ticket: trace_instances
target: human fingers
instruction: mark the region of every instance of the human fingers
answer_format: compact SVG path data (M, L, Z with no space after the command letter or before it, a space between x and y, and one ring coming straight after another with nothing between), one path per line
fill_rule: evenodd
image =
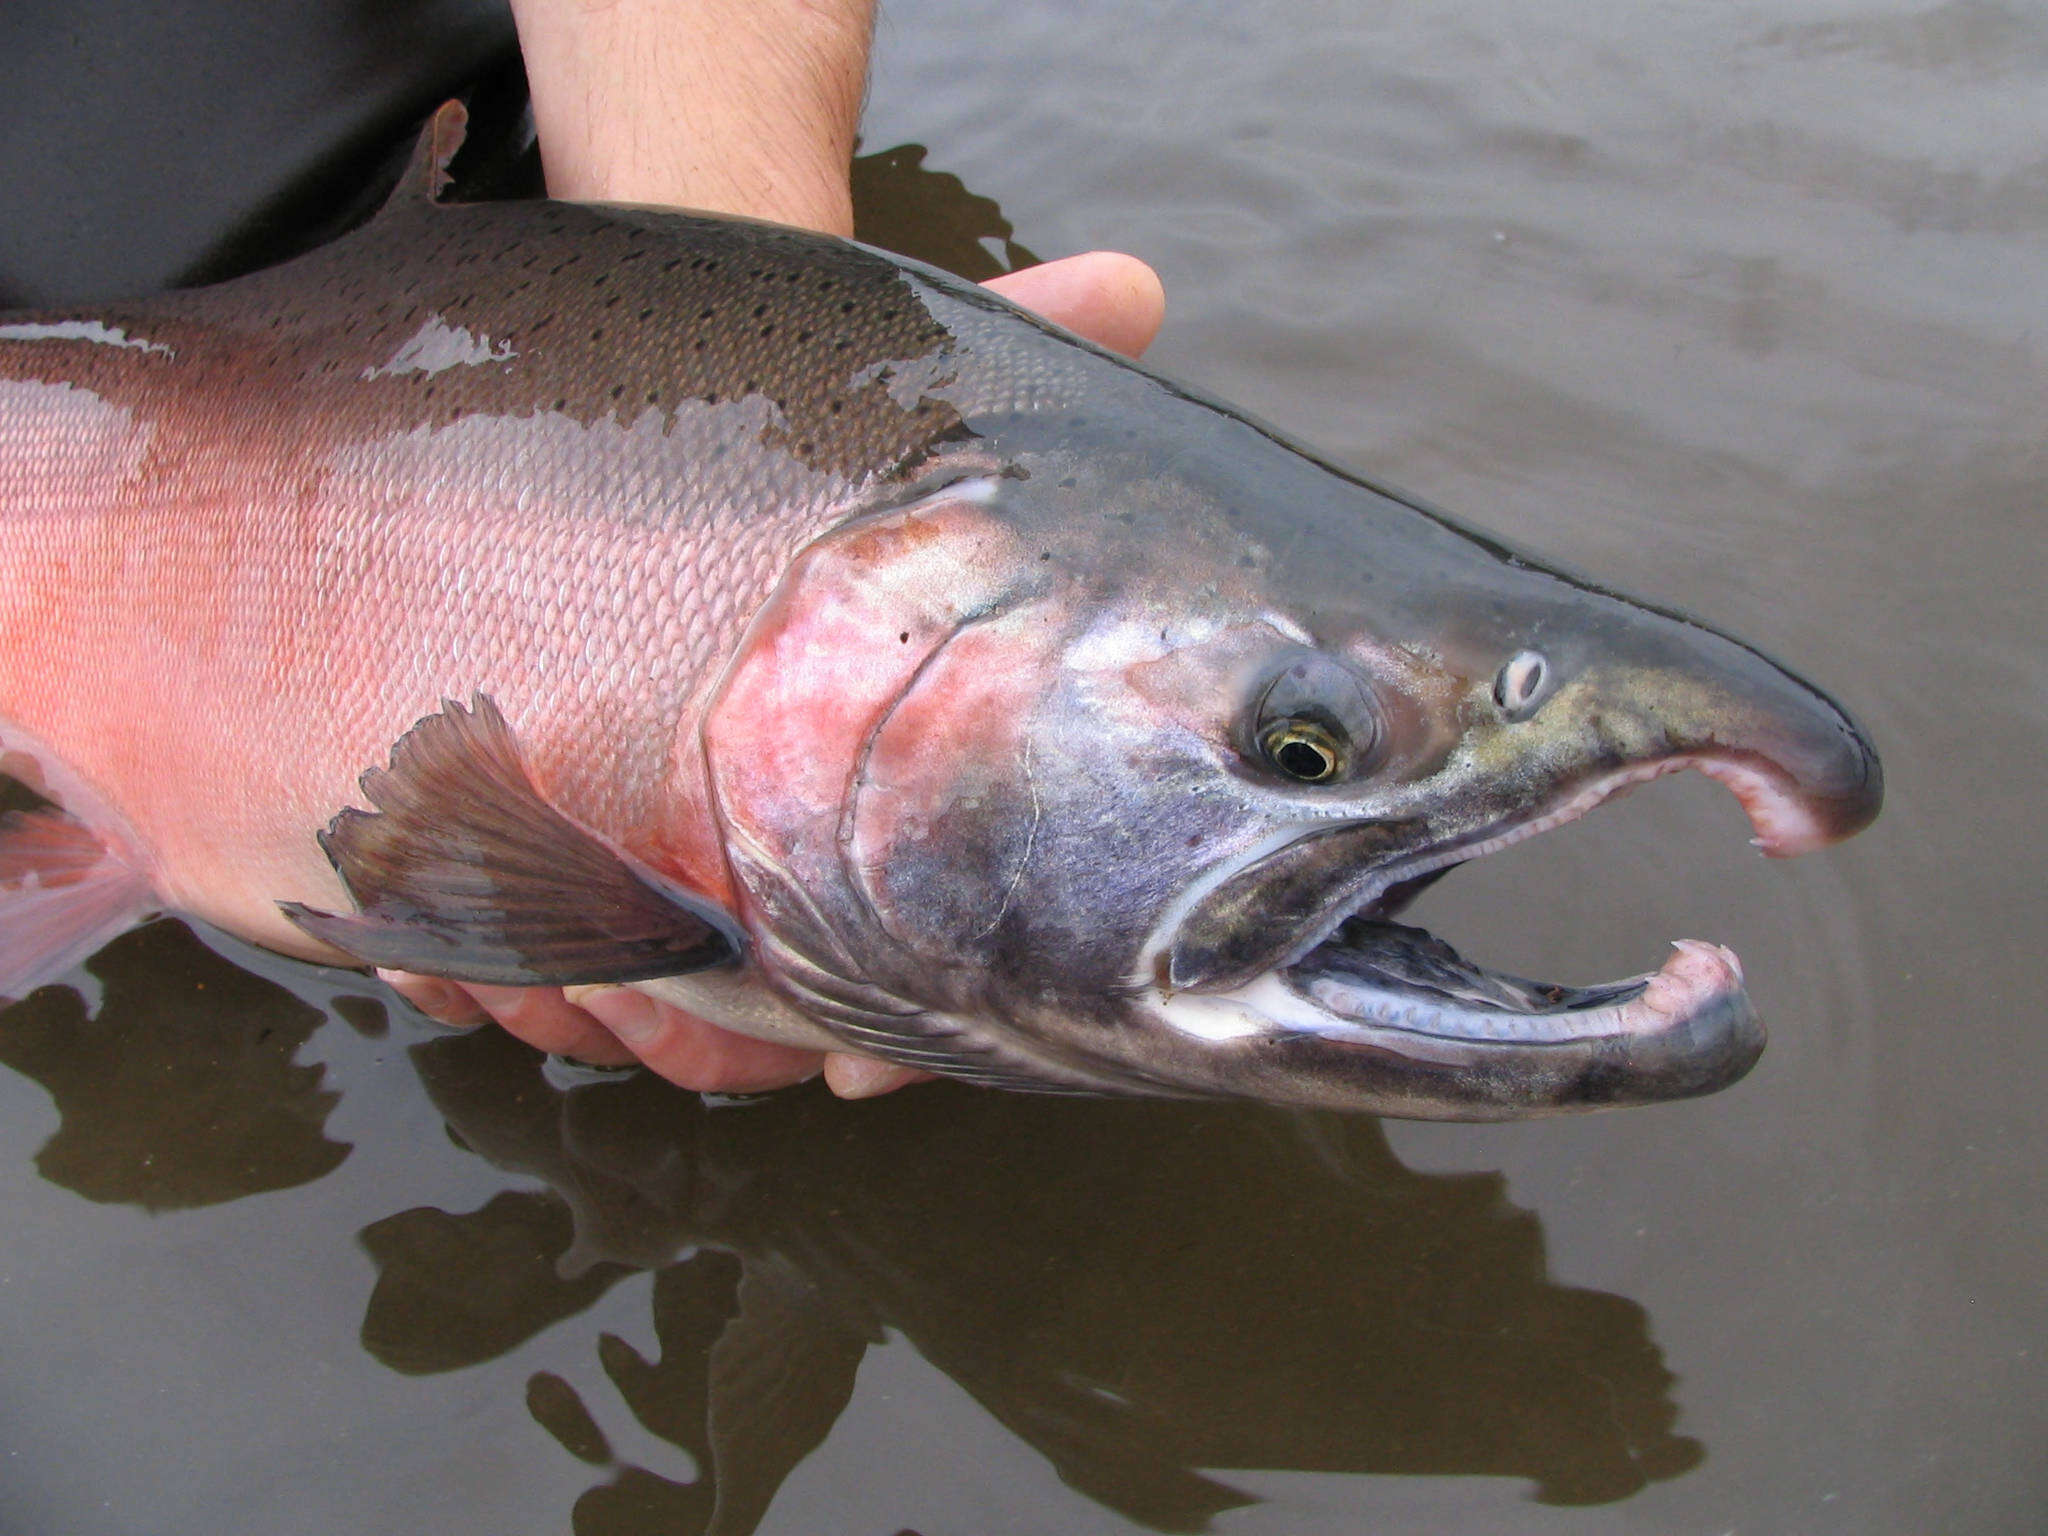
M420 1012L442 1024L456 1028L469 1028L487 1021L489 1016L482 1006L459 984L448 980L395 970L378 969L375 974Z
M470 1028L491 1020L536 1049L604 1066L643 1064L682 1087L698 1092L757 1092L792 1085L823 1073L830 1090L845 1099L875 1097L927 1078L932 1074L840 1052L827 1056L739 1036L627 987L575 988L575 1001L560 988L495 986L459 982L400 971L380 970L377 975L421 1012L450 1027Z
M590 1013L570 1002L561 988L500 986L464 983L464 990L501 1026L533 1048L602 1066L626 1066L635 1063L636 1056Z
M823 1065L823 1055L731 1033L629 986L597 986L568 988L566 998L598 1021L632 1056L663 1077L683 1087L702 1092L758 1092L790 1085L818 1075Z
M1097 250L1053 261L991 279L984 286L1104 347L1135 358L1149 346L1163 323L1165 298L1161 281L1150 266L1133 256Z
M862 1056L837 1052L826 1055L823 1072L825 1083L836 1096L848 1100L878 1097L913 1083L930 1080L935 1074Z
M699 1092L757 1092L787 1086L823 1074L830 1091L845 1099L873 1098L930 1077L929 1073L845 1053L821 1054L744 1037L717 1027L681 1009L626 987L571 988L573 999L612 1032L617 1042L650 1068L679 1085Z
M494 1020L517 1038L538 1049L606 1066L630 1065L636 1058L592 1016L566 1001L560 988L488 986L381 968L376 974L423 1014L445 1025L467 1029Z

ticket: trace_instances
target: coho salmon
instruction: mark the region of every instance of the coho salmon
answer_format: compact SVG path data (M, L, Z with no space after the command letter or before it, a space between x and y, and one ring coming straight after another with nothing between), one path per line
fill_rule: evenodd
M1799 854L1864 827L1882 799L1877 756L1840 707L1770 659L1700 624L1549 569L1407 497L1327 464L1263 424L930 268L832 237L740 220L629 206L441 201L461 110L440 113L392 203L361 229L292 262L215 286L83 310L0 316L0 766L55 802L0 829L0 990L16 994L153 909L188 914L279 952L488 984L636 984L727 1028L1016 1088L1257 1099L1425 1117L1485 1119L1698 1094L1740 1077L1764 1041L1731 952L1686 940L1651 974L1584 988L1495 974L1396 917L1438 873L1576 818L1632 783L1694 767L1736 792L1767 854Z

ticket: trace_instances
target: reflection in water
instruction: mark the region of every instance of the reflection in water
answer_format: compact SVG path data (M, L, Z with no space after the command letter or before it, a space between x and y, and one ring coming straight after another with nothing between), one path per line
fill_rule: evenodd
M162 1210L207 1205L310 1182L337 1167L350 1148L327 1138L322 1130L338 1096L323 1086L321 1068L294 1064L294 1057L323 1019L321 1012L274 984L242 970L200 945L183 924L165 919L132 931L104 948L85 966L103 988L96 1008L73 987L47 986L0 1012L0 1062L39 1082L54 1097L63 1122L36 1157L41 1175L92 1200ZM371 1027L381 1026L381 1008L367 999L350 999L354 1018Z
M614 1283L634 1271L615 1265L597 1265L563 1280L557 1264L571 1240L573 1223L567 1209L552 1196L509 1190L492 1198L483 1209L457 1217L428 1207L406 1210L374 1223L360 1235L380 1274L362 1331L363 1346L382 1363L406 1374L421 1374L463 1367L504 1354L541 1330L586 1308Z
M1196 1467L1527 1477L1551 1503L1612 1501L1698 1464L1700 1447L1672 1432L1671 1380L1633 1302L1547 1281L1536 1219L1506 1204L1496 1176L1420 1176L1397 1163L1374 1122L1202 1106L1071 1103L931 1088L851 1110L812 1090L716 1108L640 1074L560 1090L533 1053L492 1031L415 1046L421 1078L460 1142L503 1169L544 1179L548 1193L502 1194L474 1212L405 1211L362 1234L380 1272L362 1334L377 1358L410 1372L471 1366L570 1316L636 1268L654 1268L655 1360L608 1333L595 1341L599 1362L643 1427L688 1454L687 1470L613 1465L604 1430L565 1380L542 1374L528 1384L529 1411L571 1454L610 1470L577 1504L578 1531L747 1531L846 1405L865 1349L895 1329L1090 1497L1159 1529L1192 1529L1248 1497Z
M856 239L889 250L911 255L975 282L1038 263L1039 258L1013 239L1014 229L994 199L972 194L956 176L926 167L924 145L904 144L853 159L852 186L856 219Z

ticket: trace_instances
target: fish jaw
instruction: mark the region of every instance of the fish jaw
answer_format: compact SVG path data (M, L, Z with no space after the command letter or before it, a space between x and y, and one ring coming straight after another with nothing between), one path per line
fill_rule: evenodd
M1760 1058L1766 1039L1732 950L1682 938L1656 971L1590 987L1562 986L1486 971L1431 935L1393 921L1416 892L1449 870L1575 821L1642 782L1696 770L1729 788L1746 810L1760 851L1782 858L1824 847L1866 826L1881 805L1882 775L1865 739L1830 700L1715 636L1702 651L1735 660L1721 678L1609 666L1557 692L1554 720L1500 720L1474 730L1417 791L1376 819L1286 838L1190 893L1162 923L1139 968L1144 1012L1174 1044L1157 1048L1182 1071L1294 1102L1422 1118L1482 1121L1659 1101L1710 1093L1738 1081ZM1257 942L1260 918L1279 914L1281 935ZM1620 747L1650 741L1631 759Z
M1766 1037L1743 988L1740 964L1731 950L1697 940L1679 940L1658 972L1578 993L1573 1004L1533 1012L1476 1005L1347 974L1359 953L1335 939L1296 965L1264 975L1230 992L1156 997L1153 1005L1169 1027L1206 1042L1246 1085L1285 1081L1292 1101L1411 1118L1484 1121L1665 1101L1719 1091L1744 1076L1762 1055Z
M1592 987L1560 986L1486 971L1432 936L1393 921L1416 892L1447 871L1568 824L1643 783L1681 771L1701 771L1737 796L1763 853L1782 858L1824 847L1868 825L1882 802L1882 773L1864 737L1832 701L1734 642L1646 610L1636 663L1614 656L1557 685L1540 709L1519 716L1475 686L1455 709L1467 725L1454 749L1404 792L1383 794L1370 817L1279 834L1253 856L1193 887L1155 932L1132 976L1172 1070L1271 1099L1420 1118L1484 1121L1661 1101L1712 1092L1738 1081L1760 1058L1766 1039L1733 951L1700 940L1681 939L1657 970Z
M1681 757L1619 770L1513 825L1379 866L1341 898L1345 904L1282 961L1193 991L1172 985L1175 946L1162 946L1141 1006L1160 1026L1211 1057L1207 1068L1244 1084L1266 1082L1298 1101L1412 1118L1494 1120L1685 1098L1718 1091L1740 1080L1761 1058L1767 1035L1745 990L1744 968L1735 952L1719 944L1679 938L1657 971L1583 988L1533 981L1476 966L1432 934L1391 921L1413 894L1441 873L1575 821L1606 801L1650 779L1694 768L1730 786L1750 813L1759 845L1777 854L1799 841L1828 841L1813 810L1762 770L1740 763Z

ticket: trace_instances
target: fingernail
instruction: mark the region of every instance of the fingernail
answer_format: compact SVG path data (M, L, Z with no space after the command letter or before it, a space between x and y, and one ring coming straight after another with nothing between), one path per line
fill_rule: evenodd
M579 996L565 989L565 996L585 1009L616 1037L628 1046L636 1049L654 1041L664 1028L664 1021L658 1003L645 994L624 985L575 989Z
M438 1023L455 1028L469 1028L482 1021L485 1016L476 1001L458 985L441 979L380 969L377 974L421 1013Z
M871 1058L842 1053L832 1053L826 1057L823 1075L830 1090L841 1099L855 1100L873 1097L889 1092L925 1075L914 1069Z

